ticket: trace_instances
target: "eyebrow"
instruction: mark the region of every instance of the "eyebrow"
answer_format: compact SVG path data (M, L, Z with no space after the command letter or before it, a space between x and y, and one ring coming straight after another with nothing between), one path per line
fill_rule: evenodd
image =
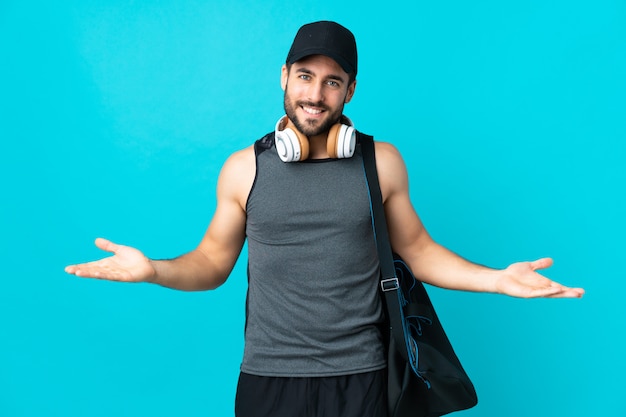
M326 77L327 80L334 80L342 82L344 82L345 84L346 80L340 75L335 74L331 74ZM310 75L315 75L315 73L307 68L305 67L301 67L296 70L297 73L304 73Z

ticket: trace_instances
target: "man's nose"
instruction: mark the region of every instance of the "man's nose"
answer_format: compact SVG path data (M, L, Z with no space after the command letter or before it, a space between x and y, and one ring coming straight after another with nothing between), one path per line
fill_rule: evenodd
M308 99L313 102L322 102L324 99L324 88L323 83L319 82L320 83L316 82L311 84L309 87L308 94Z

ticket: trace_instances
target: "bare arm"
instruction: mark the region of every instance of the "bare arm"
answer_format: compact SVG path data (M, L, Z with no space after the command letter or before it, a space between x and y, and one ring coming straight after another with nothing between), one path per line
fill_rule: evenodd
M459 290L500 293L518 297L581 297L585 291L579 288L569 288L555 282L539 274L537 270L549 267L552 263L552 259L544 258L531 262L523 262L515 263L502 270L491 269L468 261L435 242L429 235L414 209L410 200L408 186L408 177L405 165L398 151L390 144L377 142L376 146L377 164L392 248L407 262L418 279L440 287Z
M150 282L172 288L189 291L213 289L224 283L231 271L241 251L245 238L245 223L246 219L245 204L254 179L255 171L254 149L250 147L232 155L225 163L218 179L216 211L203 238L197 247L190 252L172 260L150 260L136 249L111 242L104 239L96 239L96 246L114 254L110 257L92 262L68 266L65 271L78 276L128 282Z

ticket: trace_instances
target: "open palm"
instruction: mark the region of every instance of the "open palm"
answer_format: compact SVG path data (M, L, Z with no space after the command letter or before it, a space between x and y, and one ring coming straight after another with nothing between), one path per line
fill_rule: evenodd
M96 246L105 251L113 253L112 256L95 261L86 263L67 266L65 271L76 276L127 282L143 282L147 281L154 276L155 271L148 258L140 251L134 248L128 246L118 245L106 239L98 238L95 242Z
M535 271L546 268L551 266L553 262L551 258L542 258L535 261L529 262L520 262L512 264L505 270L503 275L497 283L499 293L505 294L516 297L529 298L540 297L557 298L570 297L579 298L584 294L584 290L580 288L569 288L549 279Z

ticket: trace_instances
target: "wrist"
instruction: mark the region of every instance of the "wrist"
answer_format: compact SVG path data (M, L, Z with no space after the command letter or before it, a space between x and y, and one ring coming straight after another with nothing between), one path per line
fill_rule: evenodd
M159 263L158 261L154 260L148 258L147 260L151 267L150 272L147 276L145 282L154 284L158 284L158 276L159 276L158 272L160 268Z
M500 281L505 273L504 269L502 270L491 269L487 271L486 277L483 281L484 288L480 291L484 292L498 294L502 294L502 290L499 285Z

